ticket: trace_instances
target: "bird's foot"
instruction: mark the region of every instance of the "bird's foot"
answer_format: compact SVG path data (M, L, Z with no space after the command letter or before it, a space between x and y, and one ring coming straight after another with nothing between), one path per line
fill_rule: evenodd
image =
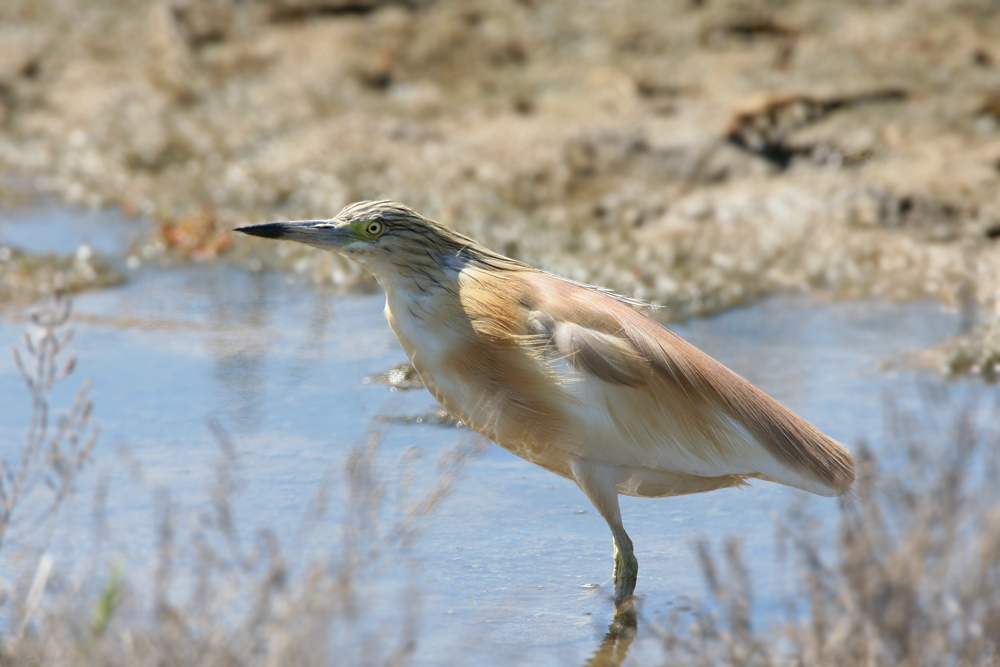
M638 567L637 560L631 550L626 551L616 548L615 553L614 580L615 584L615 604L616 612L623 613L633 611L633 595L636 583Z

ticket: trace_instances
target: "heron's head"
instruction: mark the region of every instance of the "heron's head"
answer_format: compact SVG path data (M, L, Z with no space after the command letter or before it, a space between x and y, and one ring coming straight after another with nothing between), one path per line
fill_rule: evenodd
M240 227L236 231L266 238L296 241L341 254L362 264L380 278L415 264L425 265L430 261L444 269L451 258L474 242L423 216L403 205L390 201L364 201L349 205L334 217L326 220L313 220L269 223Z
M383 200L357 202L346 207L332 219L269 223L240 227L236 231L266 238L296 241L339 253L362 264L385 286L398 280L414 280L425 286L427 281L445 282L448 276L455 277L470 261L493 270L528 270L527 266L486 249L471 239L455 232L399 203Z

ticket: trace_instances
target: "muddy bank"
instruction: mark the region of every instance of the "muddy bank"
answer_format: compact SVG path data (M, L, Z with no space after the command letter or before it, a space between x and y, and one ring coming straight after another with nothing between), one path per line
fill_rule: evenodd
M4 172L36 178L41 187L79 205L114 206L162 221L141 257L166 252L205 260L224 255L255 269L278 267L349 287L369 280L355 265L305 248L232 239L225 230L247 222L332 215L351 200L387 197L406 203L508 254L555 272L663 304L668 319L713 312L777 291L822 290L841 297L937 298L964 309L969 337L937 361L950 369L994 373L1000 252L1000 8L984 0L825 3L815 0L772 2L409 2L321 0L67 2L14 0L0 7L0 163Z

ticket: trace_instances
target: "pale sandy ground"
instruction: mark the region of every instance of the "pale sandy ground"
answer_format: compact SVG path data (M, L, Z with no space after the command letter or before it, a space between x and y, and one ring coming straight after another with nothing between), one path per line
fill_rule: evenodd
M350 201L384 197L402 201L506 253L564 275L665 305L666 319L712 312L774 292L813 290L841 297L937 298L964 310L968 335L927 356L945 371L997 375L1000 348L1000 7L986 0L614 2L379 2L375 0L6 0L0 7L0 163L12 198L25 177L75 205L115 206L160 220L158 234L136 252L135 262L166 256L210 259L223 254L252 268L279 267L347 286L370 280L353 264L289 244L259 244L229 236L228 228L247 222L332 215Z

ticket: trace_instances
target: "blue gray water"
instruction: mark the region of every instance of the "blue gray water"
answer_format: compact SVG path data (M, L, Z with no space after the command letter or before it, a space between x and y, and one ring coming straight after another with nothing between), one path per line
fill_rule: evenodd
M325 475L337 476L349 448L367 442L374 429L381 434L380 471L390 490L400 482L399 458L416 454L414 493L431 485L440 451L477 440L467 430L427 423L395 424L392 418L429 412L436 406L426 391L396 392L364 379L406 360L382 315L382 294L338 295L274 274L255 274L221 263L127 270L128 283L74 298L76 373L53 398L64 406L81 379L90 378L100 436L94 464L80 482L83 499L102 475L110 480L106 516L109 532L99 554L124 564L125 572L142 576L156 552L155 489L167 489L179 512L204 512L220 448L207 422L215 419L231 436L244 486L236 506L241 531L264 525L294 544L297 523ZM378 598L368 601L374 617L394 620L402 603L420 610L416 662L429 665L446 657L475 663L580 664L597 647L611 619L611 538L604 523L573 483L538 469L491 444L469 459L445 502L425 520L419 538L395 561L379 568ZM674 326L675 331L764 389L830 435L849 444L864 436L877 451L882 440L884 400L918 405L920 385L950 392L970 391L971 384L945 381L913 364L914 355L955 332L957 318L933 303L819 302L803 298L776 298L739 310ZM671 610L706 596L692 542L706 537L717 549L729 535L741 538L754 575L759 623L778 615L781 595L790 589L794 574L775 557L774 519L803 504L832 527L838 502L762 482L753 487L673 499L622 499L622 512L639 556L640 634L629 655L639 663L657 656L657 639L649 627ZM0 224L0 241L31 250L70 252L83 241L122 263L135 224L108 214L78 214L57 210L7 212ZM0 354L0 452L10 459L24 438L28 398L8 353ZM89 499L70 507L57 525L56 564L70 569L94 548ZM7 307L0 322L0 346L13 346L25 328L25 309ZM303 554L335 549L340 532L331 530L308 539ZM121 450L144 469L141 484L124 468Z

